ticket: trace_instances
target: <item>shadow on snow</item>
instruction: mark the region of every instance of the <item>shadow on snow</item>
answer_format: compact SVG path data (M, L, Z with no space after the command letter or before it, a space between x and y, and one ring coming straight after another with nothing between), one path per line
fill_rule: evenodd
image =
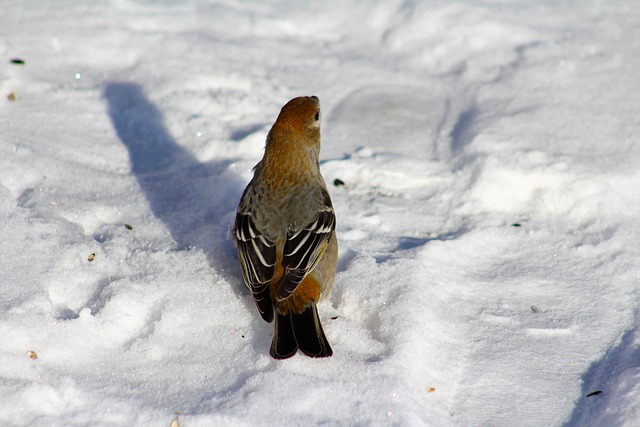
M244 184L236 174L229 172L229 166L234 160L225 160L202 163L178 144L165 128L162 114L146 97L140 85L128 82L113 82L106 84L103 95L108 105L108 113L119 138L128 150L132 171L148 201L153 214L164 223L179 249L194 247L203 250L207 255L211 266L218 269L236 268L235 251L227 236L236 206Z
M567 427L573 427L593 425L594 422L603 423L597 425L621 425L624 420L618 419L619 415L614 412L606 413L607 409L616 397L628 395L625 389L631 388L636 384L630 384L624 380L623 375L626 370L640 367L640 348L637 344L639 329L633 328L624 333L618 345L609 349L601 359L593 363L582 377L583 382L581 396L578 400L569 420L563 425ZM640 314L636 314L636 323L640 320ZM602 419L603 413L606 418Z

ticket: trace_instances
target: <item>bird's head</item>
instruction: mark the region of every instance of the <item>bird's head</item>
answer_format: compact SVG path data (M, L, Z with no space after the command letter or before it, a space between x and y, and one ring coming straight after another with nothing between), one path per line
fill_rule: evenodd
M318 97L314 96L295 97L282 107L279 115L270 132L270 138L278 140L292 140L292 142L318 144L320 137L320 105Z

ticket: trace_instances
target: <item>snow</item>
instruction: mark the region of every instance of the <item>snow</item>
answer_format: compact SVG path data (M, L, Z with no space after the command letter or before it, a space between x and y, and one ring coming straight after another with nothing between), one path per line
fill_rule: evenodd
M0 416L3 425L107 426L311 425L640 426L640 227L640 96L640 11L635 1L533 2L514 1L305 2L169 1L49 2L28 0L4 3L0 23ZM321 360L300 356L277 362L267 355L273 327L260 318L244 285L229 232L240 195L261 155L266 134L284 102L297 95L318 95L323 109L322 168L337 212L340 261L335 286L318 308L335 356Z

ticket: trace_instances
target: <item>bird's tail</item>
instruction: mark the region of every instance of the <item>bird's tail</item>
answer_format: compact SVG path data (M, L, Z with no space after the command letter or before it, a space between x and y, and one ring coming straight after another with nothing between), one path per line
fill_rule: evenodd
M315 357L328 357L333 355L332 349L328 342L323 330L317 311L315 303L311 303L302 314L296 314L292 312L285 314L276 313L274 334L270 351L271 356L277 359L285 359L294 355L299 348L306 356Z

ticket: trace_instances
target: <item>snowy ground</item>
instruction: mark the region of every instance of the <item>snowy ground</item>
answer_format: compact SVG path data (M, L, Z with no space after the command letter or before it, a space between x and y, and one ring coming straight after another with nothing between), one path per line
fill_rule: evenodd
M640 138L640 9L635 1L456 1L318 2L168 1L21 1L4 1L0 21L0 415L2 426L169 426L176 416L181 427L223 425L637 426L640 415ZM319 308L335 356L325 361L298 356L278 363L268 356L272 326L261 321L243 284L229 232L239 197L262 153L266 133L282 105L293 96L319 95L324 112L322 166L337 211L340 252L339 272L332 292Z

